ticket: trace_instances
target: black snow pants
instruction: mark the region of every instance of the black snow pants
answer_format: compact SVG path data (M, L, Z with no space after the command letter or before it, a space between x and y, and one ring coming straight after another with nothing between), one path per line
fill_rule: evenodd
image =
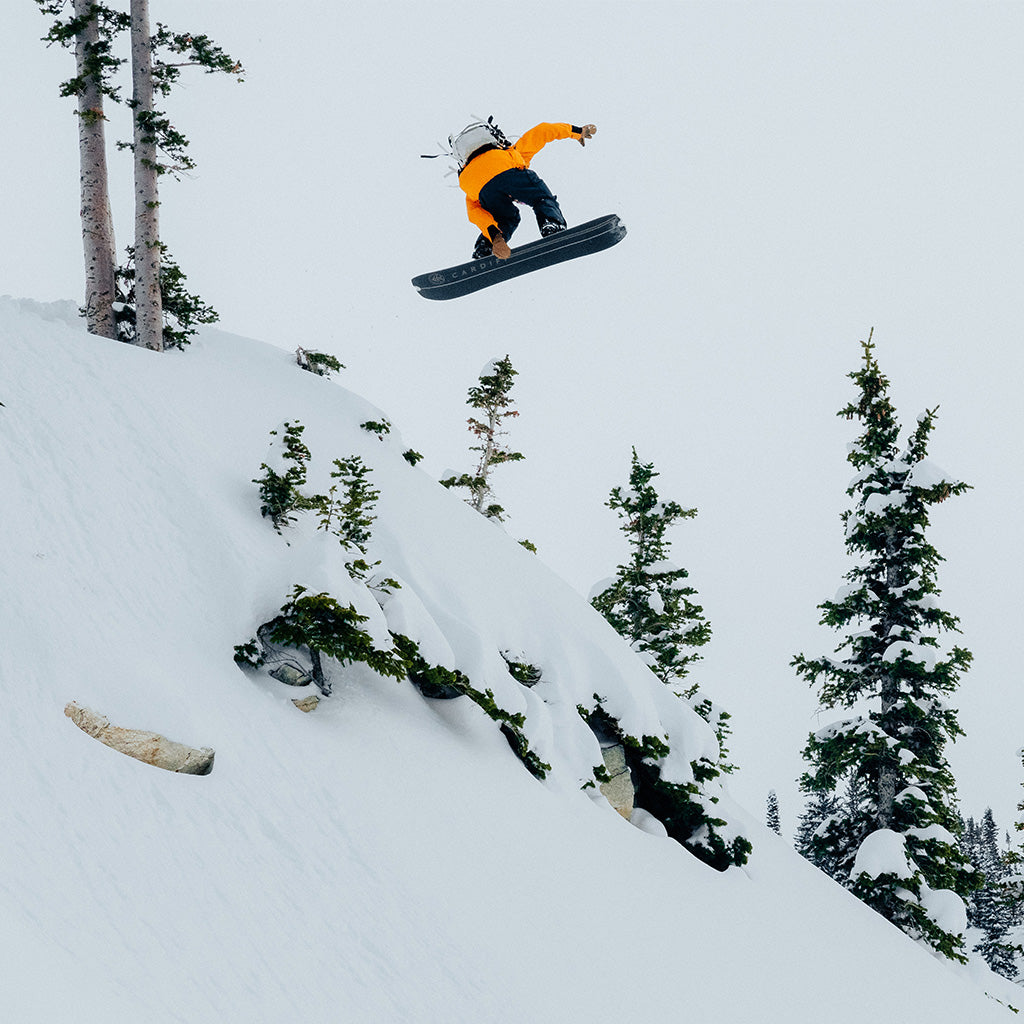
M479 201L482 207L493 216L504 238L508 241L520 223L520 213L516 205L517 201L531 207L535 213L540 229L549 223L565 227L565 219L554 195L539 176L531 170L523 168L513 168L499 174L484 185L479 194Z

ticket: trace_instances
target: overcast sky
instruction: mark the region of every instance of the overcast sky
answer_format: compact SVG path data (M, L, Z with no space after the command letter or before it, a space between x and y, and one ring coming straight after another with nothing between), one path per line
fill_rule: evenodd
M786 828L795 826L799 754L809 730L831 720L787 665L793 653L831 650L837 640L817 626L816 604L833 595L847 566L839 520L852 470L844 460L855 427L834 415L854 394L847 377L871 328L903 422L941 406L930 455L976 489L935 509L930 539L948 559L941 571L942 605L960 617L975 663L955 701L969 735L951 753L967 814L991 805L1006 826L1021 795L1024 703L1019 679L1021 444L1024 3L925 3L333 4L151 0L152 18L213 38L246 65L245 84L188 71L167 106L200 165L189 179L163 186L163 236L199 293L219 310L223 329L293 349L297 344L335 353L347 366L341 382L381 406L433 475L470 468L464 396L486 362L508 352L519 373L513 443L527 461L501 468L494 481L513 536L533 539L543 559L584 593L626 556L606 494L627 477L631 445L658 468L661 493L701 513L673 532L673 559L690 570L716 634L694 676L734 714L735 795L760 814L768 787L779 791ZM592 144L552 143L534 162L573 223L615 211L630 229L615 249L453 302L427 303L410 288L411 276L468 258L475 234L443 161L418 159L471 119L492 113L510 136L546 119L599 125ZM30 0L16 0L6 9L0 56L15 87L5 118L0 197L0 292L44 300L82 296L75 120L57 85L72 72L71 56L38 41L47 24ZM112 153L118 246L130 243L132 196L127 155ZM123 108L110 110L110 140L129 136ZM267 427L300 411L267 406ZM536 236L525 218L519 242Z

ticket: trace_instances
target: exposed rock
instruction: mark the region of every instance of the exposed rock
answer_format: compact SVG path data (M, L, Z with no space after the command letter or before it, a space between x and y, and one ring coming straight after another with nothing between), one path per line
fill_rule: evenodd
M313 680L312 676L304 672L296 666L289 663L284 663L269 671L269 675L275 679L287 685L294 686L304 686L310 684Z
M446 700L465 695L465 691L455 686L437 682L427 677L426 673L419 673L414 670L409 673L410 679L424 697L435 699L442 699Z
M606 772L610 776L609 781L600 784L600 790L615 810L628 820L632 817L634 808L635 790L630 771L626 762L625 750L622 744L602 745L602 755Z
M307 713L315 710L319 703L320 697L316 694L311 694L303 698L293 699L292 703L300 710Z
M153 732L112 726L107 717L71 701L65 708L65 714L83 731L108 746L145 763L173 772L201 775L209 774L212 770L215 753L213 749L205 748L197 749L172 740Z

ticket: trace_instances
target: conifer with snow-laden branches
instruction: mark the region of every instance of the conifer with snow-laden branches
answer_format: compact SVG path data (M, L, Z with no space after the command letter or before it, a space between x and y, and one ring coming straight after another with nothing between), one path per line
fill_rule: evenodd
M861 799L843 804L818 828L811 842L817 857L836 866L835 875L860 898L914 938L951 959L963 960L965 917L963 899L978 882L957 841L956 783L945 755L946 744L962 734L956 711L946 702L971 662L971 653L958 645L944 651L939 635L958 631L958 619L938 606L937 568L942 558L926 538L930 507L968 489L968 485L938 470L926 457L936 410L923 412L907 442L901 446L896 415L870 339L863 344L862 368L850 375L860 394L839 413L864 427L847 458L858 472L847 491L854 505L843 514L846 550L856 560L835 598L820 605L823 624L845 633L834 657L794 657L796 673L818 689L825 708L849 711L849 715L811 735L803 755L811 766L800 781L808 793L831 793L843 782L855 782Z
M627 561L619 566L615 577L597 584L591 593L591 602L658 677L712 726L718 740L718 760L704 758L692 764L696 784L676 822L677 839L719 867L744 863L751 847L743 835L730 845L718 831L728 824L718 816L717 806L722 774L734 770L726 759L729 714L700 692L697 685L684 681L690 665L701 657L696 649L711 640L711 625L694 599L698 592L687 582L689 573L668 560L670 544L665 534L680 519L694 518L698 511L661 500L652 482L657 475L652 463L641 463L634 448L628 485L613 487L607 505L618 514L631 551ZM646 797L642 779L639 800Z
M721 752L715 772L731 773L735 767L727 762L726 740L731 730L728 724L731 715L699 690L698 683L683 683L691 665L702 657L697 649L711 641L712 629L700 605L696 603L697 590L688 583L689 573L669 560L670 543L665 534L678 520L695 518L698 509L686 509L674 501L662 502L652 482L658 475L652 463L642 463L633 448L629 484L613 487L607 504L622 520L621 529L630 543L630 558L618 567L616 576L595 586L590 601L667 686L673 687L715 729Z

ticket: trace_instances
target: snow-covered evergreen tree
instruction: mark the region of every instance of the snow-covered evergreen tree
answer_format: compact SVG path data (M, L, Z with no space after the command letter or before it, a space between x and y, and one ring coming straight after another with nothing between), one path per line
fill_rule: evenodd
M652 464L641 463L634 448L628 486L613 487L608 504L619 516L630 547L630 558L618 567L617 576L594 587L590 602L627 641L658 678L711 724L719 740L719 755L716 764L705 758L692 764L697 788L673 811L679 822L678 840L690 846L692 834L702 837L690 847L701 856L702 845L713 851L708 860L720 867L745 862L751 844L743 836L730 848L716 832L725 823L713 813L721 775L734 769L726 760L729 715L685 679L691 664L701 657L695 649L709 642L712 627L695 601L697 592L688 582L688 572L669 561L668 529L678 520L695 517L697 509L685 509L675 502L662 502L652 482L657 475Z
M629 485L613 487L607 506L619 515L630 546L630 559L618 568L616 577L592 597L592 603L620 634L624 636L666 685L680 687L692 663L700 659L697 649L710 641L711 626L704 616L702 607L692 601L697 592L687 581L689 573L668 560L670 545L666 533L678 520L694 518L698 510L684 508L675 502L662 502L652 482L657 475L652 463L643 464L633 448Z
M775 790L770 790L768 795L766 807L766 821L767 827L778 835L781 835L781 822L778 797Z
M823 863L815 844L814 839L819 829L837 813L839 799L833 791L823 791L811 794L799 818L795 838L795 849L805 858L833 877L834 873Z
M630 549L629 560L618 567L616 576L595 586L591 594L591 603L632 646L658 677L692 705L714 728L722 750L718 770L729 773L735 768L727 762L726 740L731 730L728 724L730 715L699 690L698 684L684 682L691 665L702 658L697 649L708 643L713 632L701 606L694 601L698 593L687 581L690 573L669 560L670 543L665 534L678 520L695 518L697 510L661 500L652 482L658 474L651 463L642 463L633 448L629 485L613 487L607 505L620 516Z
M999 830L994 820L992 809L988 808L976 833L974 856L971 861L984 877L984 884L973 893L968 901L968 921L983 934L974 948L995 972L1012 980L1018 976L1018 959L1024 952L1012 937L1022 925L1022 905L1013 880L1014 871L1007 852L1000 848Z
M980 845L978 837L978 827L973 817L969 817L963 822L960 838L961 848L969 861L976 866L980 863ZM970 913L970 897L968 903L968 909Z
M955 781L945 756L945 745L961 733L956 712L946 701L971 661L970 651L958 646L943 652L938 635L958 629L958 620L937 605L936 573L941 557L925 536L931 506L966 490L968 485L939 471L925 456L936 412L923 412L904 446L899 443L900 428L889 395L889 382L880 372L871 339L864 343L862 368L850 374L860 394L839 413L864 428L847 456L857 472L847 492L854 504L843 516L847 552L857 561L834 599L821 604L822 623L845 633L834 657L794 657L796 673L818 688L823 706L849 710L849 716L812 735L803 754L811 766L801 781L807 793L833 793L841 780L852 780L860 786L861 798L854 807L849 802L816 831L811 843L820 858L835 864L842 881L859 897L913 937L950 958L963 960L965 918L962 900L976 884L972 870L958 844Z
M842 885L848 880L856 848L851 822L859 820L863 799L864 786L857 777L850 777L842 793L831 791L811 792L799 821L795 839L795 847L802 856Z
M1019 872L1024 870L1024 850L1020 845L1024 840L1024 834L1015 838L1019 841L1012 845L1008 856L1009 861ZM1024 799L1017 806L1017 819L1014 824L1014 830L1019 833L1024 833ZM1024 767L1024 748L1019 753Z
M1016 963L1018 979L1024 978L1024 850L1021 845L1024 836L1017 835L1009 840L1005 860L1007 871L1005 882L1008 895L1013 902L1013 925L1007 937L1008 941L1017 946L1019 951ZM1014 826L1015 832L1024 834L1024 799L1017 806L1018 814ZM1024 765L1024 749L1020 753Z

